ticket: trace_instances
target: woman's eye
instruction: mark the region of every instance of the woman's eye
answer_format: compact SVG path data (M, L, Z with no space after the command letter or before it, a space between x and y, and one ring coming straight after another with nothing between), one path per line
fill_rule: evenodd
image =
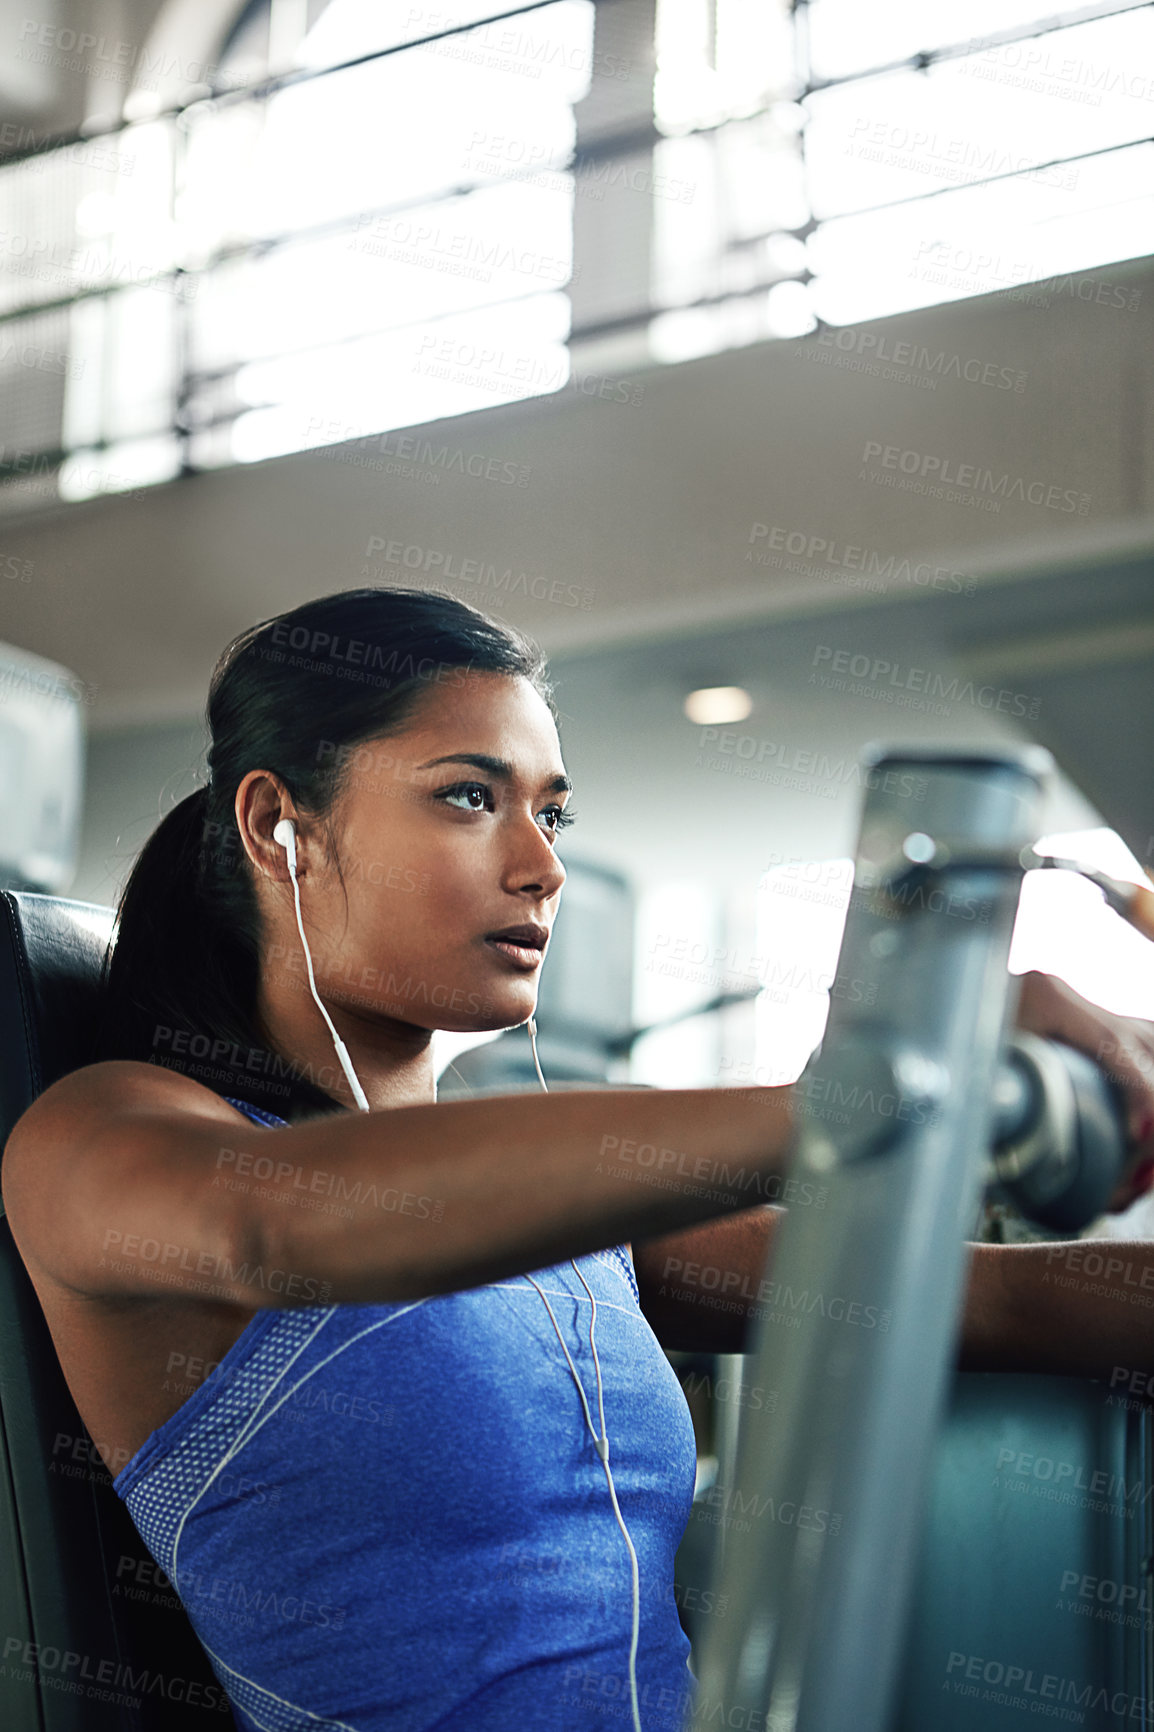
M486 785L477 783L463 783L443 791L440 797L447 802L460 799L470 802L463 809L478 811L486 809L486 803L489 797L490 791ZM473 795L480 795L480 803L470 803Z
M486 784L468 782L440 791L437 797L447 803L453 803L457 809L470 811L495 810L491 788ZM575 813L558 805L549 805L538 816L545 821L543 826L548 834L556 834L574 821Z

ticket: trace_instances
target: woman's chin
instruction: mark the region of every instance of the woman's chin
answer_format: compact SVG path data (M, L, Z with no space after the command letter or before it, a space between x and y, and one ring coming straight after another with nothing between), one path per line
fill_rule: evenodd
M524 1009L511 1008L506 1011L494 1011L491 1017L485 1020L475 1020L467 1026L479 1032L503 1031L524 1027L533 1015L535 1006L531 1005Z
M492 994L479 1009L456 1013L444 1012L439 1016L435 1026L446 1033L463 1034L474 1033L478 1034L523 1027L534 1014L536 1006L536 994L511 993L507 995Z

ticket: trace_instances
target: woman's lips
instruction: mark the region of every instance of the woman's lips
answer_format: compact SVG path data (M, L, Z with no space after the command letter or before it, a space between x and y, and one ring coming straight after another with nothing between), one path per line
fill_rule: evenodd
M542 959L543 951L537 948L500 939L486 938L485 943L505 956L522 968L533 969L539 966Z

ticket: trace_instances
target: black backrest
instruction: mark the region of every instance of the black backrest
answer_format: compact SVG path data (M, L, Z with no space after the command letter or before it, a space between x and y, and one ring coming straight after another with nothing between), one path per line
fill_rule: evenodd
M204 1732L210 1727L232 1732L236 1724L187 1617L145 1548L79 1415L66 1385L41 1308L6 1221L0 1212L0 1725L4 1732ZM27 1106L53 1081L90 1061L102 961L114 919L109 908L31 893L0 891L0 1150Z

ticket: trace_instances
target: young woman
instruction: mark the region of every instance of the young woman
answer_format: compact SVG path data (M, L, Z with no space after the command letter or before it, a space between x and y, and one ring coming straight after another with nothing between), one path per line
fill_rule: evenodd
M578 1732L612 1717L647 1732L680 1732L693 1679L672 1593L673 1559L692 1501L696 1451L687 1406L661 1347L741 1348L743 1320L694 1306L696 1289L663 1279L667 1256L760 1277L777 1213L756 1199L788 1163L788 1090L600 1090L436 1103L431 1031L505 1029L528 1021L565 876L555 845L570 799L543 662L528 642L461 603L420 591L362 589L325 597L248 630L226 649L211 679L209 782L166 816L142 852L122 898L97 1061L48 1088L14 1129L3 1158L3 1200L78 1406L151 1553L176 1586L244 1731ZM1086 1370L1153 1357L1117 1305L1045 1286L1041 1246L974 1249L963 1348L968 1363ZM1095 1010L1042 976L1029 977L1022 1020L1096 1052L1105 1037L1132 1107L1135 1152L1150 1153L1152 1030ZM694 1181L657 1188L621 1153L645 1144L674 1151ZM1132 1173L1114 1201L1120 1207L1142 1181Z

